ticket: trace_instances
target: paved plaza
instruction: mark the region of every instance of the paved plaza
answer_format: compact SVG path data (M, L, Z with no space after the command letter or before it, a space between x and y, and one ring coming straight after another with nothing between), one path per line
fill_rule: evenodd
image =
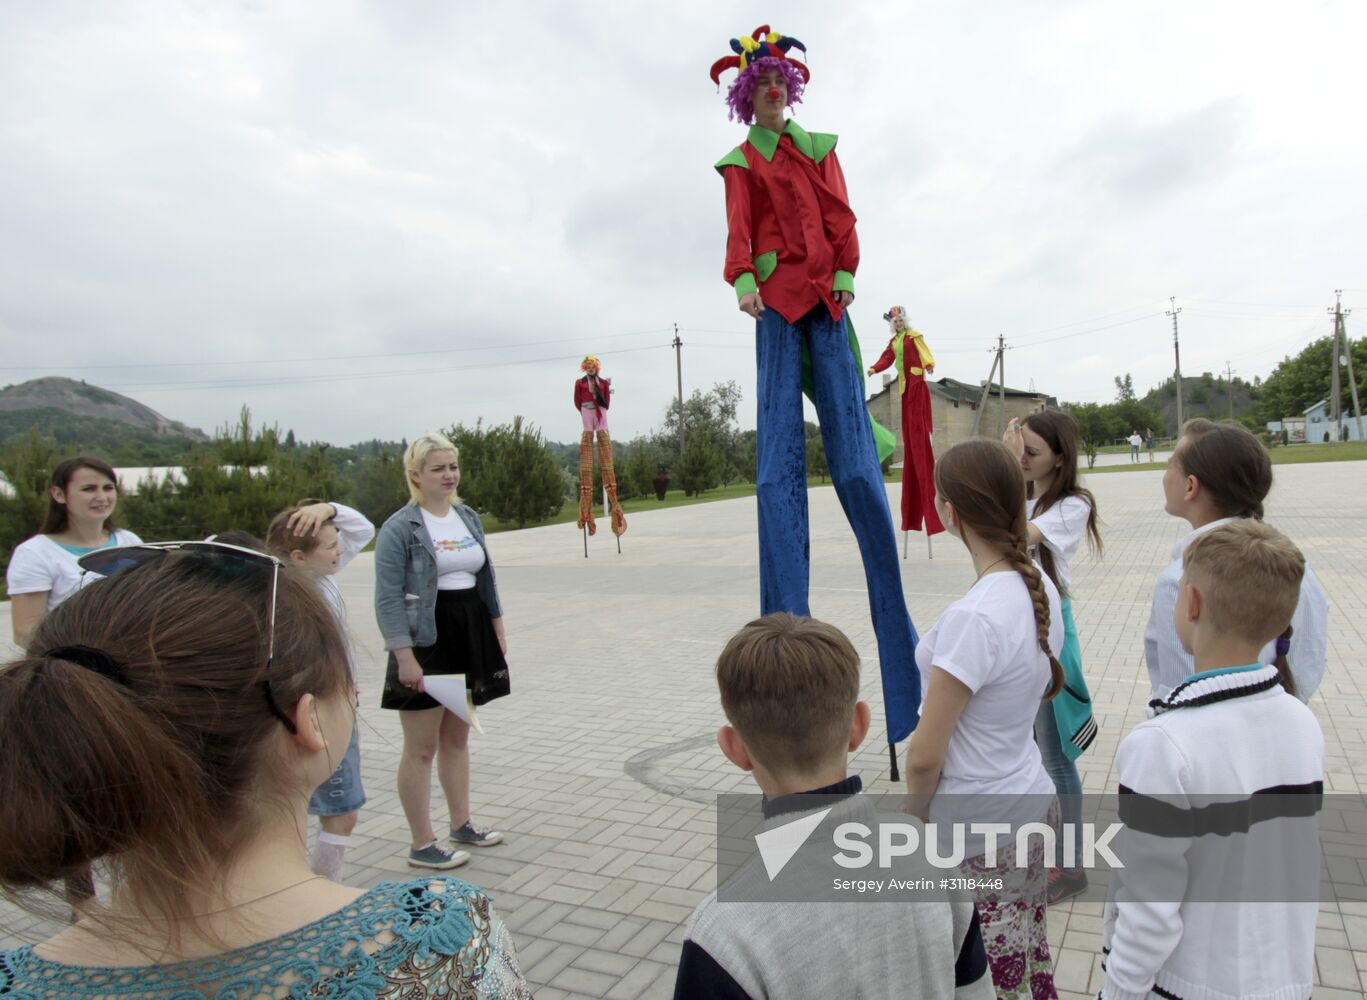
M505 608L514 694L479 711L486 733L472 736L475 817L505 832L506 843L479 851L457 874L488 889L513 931L523 965L541 1000L575 997L648 998L671 996L684 922L696 903L715 887L713 795L753 789L749 778L726 762L714 745L715 728L723 721L711 669L727 637L759 611L754 499L743 499L633 515L619 556L604 520L585 560L578 532L566 525L493 535L489 540ZM1080 558L1073 570L1074 608L1101 735L1079 762L1087 792L1114 791L1113 758L1118 741L1142 716L1148 689L1141 648L1152 584L1187 525L1163 514L1159 471L1138 471L1089 476L1104 523L1105 559ZM1367 785L1367 679L1359 665L1367 648L1367 461L1278 467L1267 517L1300 544L1330 595L1330 669L1311 705L1323 725L1328 755L1326 790L1360 794ZM393 785L401 736L396 715L376 708L384 663L371 611L372 559L364 554L339 579L350 609L362 679L362 743L369 800L348 858L352 880L361 885L414 874L405 864L408 834ZM875 648L857 550L831 487L811 490L813 613L847 631L865 661L863 697L874 703L875 729L851 764L872 792L890 792ZM1367 984L1367 903L1321 908L1315 1000L1361 997ZM941 534L928 560L924 536L912 536L902 575L908 607L921 632L974 581L970 561L959 541ZM1061 997L1093 996L1100 985L1101 903L1064 904L1050 910L1048 927ZM0 945L37 940L46 932L41 920L0 909ZM0 605L0 628L9 636L8 605Z

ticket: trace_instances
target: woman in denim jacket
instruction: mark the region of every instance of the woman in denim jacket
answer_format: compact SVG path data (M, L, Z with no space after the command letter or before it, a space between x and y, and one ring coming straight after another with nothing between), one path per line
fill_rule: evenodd
M375 551L377 620L389 655L381 707L400 711L404 742L398 775L398 793L411 830L410 866L445 869L465 863L470 855L458 845L489 846L502 841L501 833L475 827L470 816L469 725L424 692L424 676L464 674L472 703L479 705L510 692L504 628L494 575L478 514L458 500L459 458L455 444L433 432L414 439L405 455L405 469L412 501L389 517L379 530ZM430 815L432 760L448 804L450 823L449 846L436 836Z

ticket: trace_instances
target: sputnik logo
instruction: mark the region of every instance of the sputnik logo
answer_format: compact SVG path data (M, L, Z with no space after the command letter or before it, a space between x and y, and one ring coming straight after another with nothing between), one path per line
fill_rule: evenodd
M768 878L772 882L806 842L832 809L829 808L804 816L787 824L755 835L755 840L765 867Z

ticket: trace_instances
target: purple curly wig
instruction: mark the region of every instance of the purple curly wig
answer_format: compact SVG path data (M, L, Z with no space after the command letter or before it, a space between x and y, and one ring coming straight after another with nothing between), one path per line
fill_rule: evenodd
M800 71L789 61L766 56L749 65L733 82L727 91L726 102L729 108L728 118L748 125L754 122L753 96L761 69L778 68L783 75L787 85L788 107L800 103L805 85Z

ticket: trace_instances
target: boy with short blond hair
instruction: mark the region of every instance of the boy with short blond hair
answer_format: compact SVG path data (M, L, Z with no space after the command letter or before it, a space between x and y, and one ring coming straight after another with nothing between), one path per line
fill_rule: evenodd
M1197 671L1149 706L1151 716L1123 739L1116 756L1124 830L1120 854L1126 868L1114 870L1103 922L1104 1000L1135 1000L1156 994L1182 996L1309 996L1312 988L1319 863L1315 818L1323 795L1324 740L1314 714L1283 687L1290 680L1285 661L1266 666L1258 659L1261 649L1285 630L1295 610L1306 562L1286 536L1262 522L1244 518L1200 535L1186 550L1173 624ZM1266 890L1273 875L1278 888Z
M737 1000L744 998L801 996L858 996L867 1000L907 996L988 998L994 995L976 912L970 899L952 900L945 894L913 902L720 902L714 892L699 905L688 925L676 983L675 999L703 997ZM782 826L837 799L831 813L873 814L860 800L861 779L847 774L848 755L858 747L869 729L870 706L859 699L859 657L847 638L835 627L812 618L776 613L748 623L726 644L715 669L727 725L718 730L718 743L726 758L753 775L764 794L765 827ZM754 860L737 874L737 882L755 876ZM801 948L804 940L820 947Z

